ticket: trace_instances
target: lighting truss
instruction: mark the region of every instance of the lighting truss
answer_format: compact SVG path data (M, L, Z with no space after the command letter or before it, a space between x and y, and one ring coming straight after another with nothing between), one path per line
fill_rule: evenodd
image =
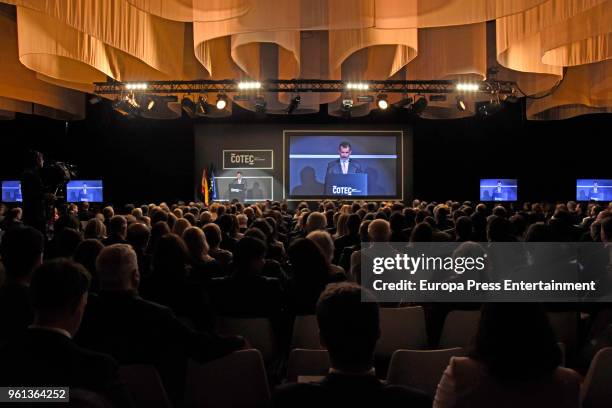
M511 95L517 95L516 83L510 81L488 80L466 84L460 81L448 80L383 80L361 81L357 83L338 80L298 79L290 80L267 80L259 82L231 80L160 81L138 82L138 87L132 82L120 82L112 81L95 83L94 94L122 96L127 92L159 94L231 93L265 92L276 93L286 92L291 93L357 93L361 92L384 93L446 94L457 93ZM246 84L258 84L257 89L253 86L246 86Z

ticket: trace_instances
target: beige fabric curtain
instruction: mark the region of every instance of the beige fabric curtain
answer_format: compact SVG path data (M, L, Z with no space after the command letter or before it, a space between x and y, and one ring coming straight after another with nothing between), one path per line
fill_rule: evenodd
M557 108L576 105L601 110L609 107L610 82L601 78L611 58L612 22L612 0L0 0L3 19L11 22L15 35L2 37L2 53L8 55L42 88L79 96L92 91L93 83L111 78L121 81L149 81L153 80L307 78L355 80L372 79L446 79L483 80L490 66L498 66L497 78L517 81L521 90L530 95L546 92L562 78L565 66L570 68L561 88L551 97L529 104L528 116L535 119L551 114ZM27 101L61 110L77 117L83 113L66 102L36 101L31 92L3 82L0 96L19 101ZM329 110L334 111L342 98L340 94L302 95L301 112L317 111L319 103L332 103ZM293 94L266 95L271 110L283 111ZM487 37L487 20L496 22L493 37ZM487 50L493 47L496 60L487 60ZM573 99L563 91L584 96ZM367 113L371 106L364 104L363 112Z

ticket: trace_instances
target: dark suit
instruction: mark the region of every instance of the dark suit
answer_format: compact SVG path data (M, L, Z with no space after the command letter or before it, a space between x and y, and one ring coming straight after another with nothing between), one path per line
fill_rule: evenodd
M26 329L19 338L0 348L0 386L65 386L93 391L103 395L117 407L131 406L131 400L126 390L119 381L117 371L119 365L109 356L84 349L76 345L71 339L60 333L48 330L38 329Z
M332 407L386 407L429 408L433 405L430 398L422 392L401 386L384 385L373 375L353 375L329 374L322 381L314 383L303 383L283 385L277 388L273 396L272 403L273 407L277 408L292 407L290 408L327 406Z
M327 167L326 176L332 174L343 174L342 167L341 163L339 158L330 162L329 162ZM358 161L352 160L354 159L349 159L348 168L347 174L362 173L362 168Z
M28 288L17 283L7 282L0 289L0 343L5 341L24 330L27 326L31 324L33 319L33 311L29 301Z
M243 185L245 190L247 189L248 185L247 181L243 176L239 181L238 178L236 178L231 182L234 184L239 184Z
M223 356L242 347L242 342L235 338L222 339L216 336L194 331L179 321L170 308L143 299L136 293L131 291L103 292L96 298L92 298L88 303L81 327L75 339L77 343L94 350L110 354L122 364L144 363L156 365L167 391L176 402L181 398L187 357L191 357L202 362Z
M45 220L46 216L45 211L44 195L45 191L39 168L32 168L25 171L21 178L21 185L23 204L22 203L24 223L33 227L44 233L45 229Z

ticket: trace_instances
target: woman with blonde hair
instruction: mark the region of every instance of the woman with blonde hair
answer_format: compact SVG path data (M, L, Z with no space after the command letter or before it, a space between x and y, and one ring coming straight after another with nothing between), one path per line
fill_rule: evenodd
M192 277L196 280L201 281L205 281L213 277L223 276L223 270L219 262L209 255L209 247L204 232L199 227L188 227L183 233L182 237L188 249L190 263L192 267Z
M96 217L91 219L88 221L84 230L84 239L95 239L102 240L106 238L106 228L104 224L100 219Z

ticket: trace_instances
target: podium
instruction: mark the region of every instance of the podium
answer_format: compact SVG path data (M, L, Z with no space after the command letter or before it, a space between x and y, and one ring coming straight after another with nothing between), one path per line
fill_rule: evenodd
M367 173L355 173L353 174L328 174L325 181L325 196L337 196L341 197L352 196L367 196Z
M245 202L246 196L246 186L243 184L232 183L230 184L229 185L229 199L230 201L236 199L240 201L241 202Z

